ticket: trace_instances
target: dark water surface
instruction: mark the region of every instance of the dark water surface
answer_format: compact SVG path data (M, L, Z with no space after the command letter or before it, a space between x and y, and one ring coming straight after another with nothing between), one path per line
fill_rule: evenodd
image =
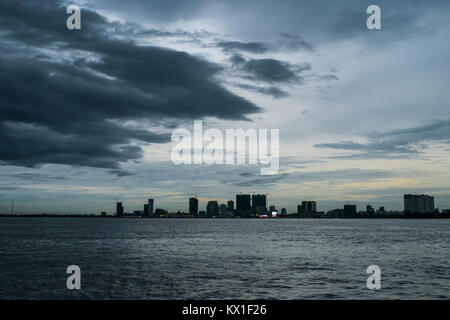
M0 299L418 299L450 299L450 220L361 220L339 219L317 220L297 219L101 219L77 218L0 218ZM381 268L381 290L373 291L366 288L366 268L373 263ZM81 290L67 290L66 285L66 267L77 264L81 269Z

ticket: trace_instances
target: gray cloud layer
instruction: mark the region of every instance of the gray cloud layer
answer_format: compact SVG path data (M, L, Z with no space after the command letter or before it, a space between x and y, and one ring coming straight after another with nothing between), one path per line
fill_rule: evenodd
M18 51L8 51L0 61L0 133L2 137L0 148L0 161L6 164L26 166L54 163L117 169L111 172L121 175L127 174L118 170L121 162L141 157L142 149L132 141L148 143L160 143L169 141L169 135L164 132L151 132L147 130L123 125L124 121L143 120L157 124L166 119L197 119L209 116L224 119L248 120L247 115L262 111L256 105L230 92L221 86L217 79L222 67L186 53L158 47L143 47L131 41L121 40L115 36L132 26L109 22L95 11L83 10L82 31L70 31L64 26L67 15L58 1L29 1L21 3L0 0L0 49L14 45Z
M344 156L344 157L359 158L363 157L367 158L374 157L393 157L398 156L402 157L411 156L417 156L423 148L426 148L427 143L434 142L450 143L450 120L439 120L430 123L405 129L401 129L380 133L373 133L365 135L370 141L366 143L357 143L353 141L345 141L341 142L316 144L315 147L320 148L327 148L344 150L349 151L356 151L356 154Z

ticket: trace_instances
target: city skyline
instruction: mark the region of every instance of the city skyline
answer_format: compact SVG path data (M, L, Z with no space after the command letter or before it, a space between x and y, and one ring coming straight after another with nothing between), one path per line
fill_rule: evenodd
M323 1L289 1L281 6L276 0L222 1L135 1L129 4L114 0L74 0L81 9L81 30L67 30L66 3L59 0L14 2L0 0L0 69L0 213L9 213L13 199L16 212L83 213L113 212L116 197L132 210L141 210L142 200L151 195L160 206L172 211L186 210L186 200L194 194L201 195L198 206L204 208L210 199L224 204L228 195L239 193L267 193L271 203L293 212L301 199L315 199L320 210L327 211L347 203L401 210L404 193L434 194L436 208L450 208L450 120L448 112L450 98L449 29L445 21L449 1L422 2L410 6L400 2L378 1L382 11L382 29L369 31L366 26L368 3L355 0L338 3ZM202 120L206 129L279 129L279 169L276 174L261 176L261 165L176 165L171 160L171 133L180 128L192 131L195 120Z
M317 202L313 200L303 200L297 207L297 212L291 213L285 208L278 207L273 204L267 205L267 194L237 194L235 200L227 200L226 203L220 203L216 200L208 200L205 210L199 210L199 200L195 197L189 197L188 211L180 210L175 213L187 215L194 217L227 217L229 218L237 216L252 217L275 217L279 216L284 217L291 216L315 218L324 217L357 217L362 213L373 217L389 215L393 216L401 214L416 215L437 214L442 213L446 215L450 213L450 209L445 209L441 210L434 205L434 197L424 194L403 194L403 210L387 210L383 205L376 209L370 204L365 205L365 210L358 210L358 205L348 203L343 205L343 208L336 208L325 212L317 209ZM174 213L161 208L156 209L154 213L148 210L148 204L144 204L144 211L136 210L126 215L135 215L147 217L165 215L169 213ZM124 216L124 210L121 202L116 202L116 211L115 216L119 217ZM147 200L152 203L152 208L154 199ZM101 215L106 215L106 212L102 212Z
M116 197L115 208L115 212L101 211L100 216L112 215L117 217L130 216L137 216L150 217L176 213L187 215L194 217L217 217L252 216L260 217L273 215L275 211L276 213L274 217L279 216L297 215L299 217L306 214L304 217L325 217L329 215L337 218L336 213L343 214L347 217L357 217L361 213L382 217L385 214L391 214L395 215L408 213L411 214L450 213L450 209L436 207L434 203L434 197L424 194L403 194L403 210L395 210L381 205L378 209L368 202L362 209L360 204L347 202L336 208L320 211L315 200L301 200L297 206L296 212L287 209L281 205L277 205L267 202L267 194L237 194L234 200L219 201L210 199L204 201L206 204L204 210L199 205L199 199L193 196L188 198L187 210L182 209L174 210L154 206L155 199L149 198L145 204L139 209L132 208L132 211L126 211L124 202L120 201ZM14 212L14 201L12 198L11 205L11 211L6 214L0 212L2 216L28 214L35 216L53 214L48 212L37 213L37 212L30 213ZM83 212L83 216L87 215L92 216L97 214Z

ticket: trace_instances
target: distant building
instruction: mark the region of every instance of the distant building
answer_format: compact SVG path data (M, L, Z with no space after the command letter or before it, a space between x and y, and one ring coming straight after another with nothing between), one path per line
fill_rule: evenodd
M101 214L102 217L104 217L108 214L106 212L102 211Z
M233 211L231 211L227 209L222 215L223 217L228 218L232 218L234 216Z
M117 202L116 205L116 215L120 217L122 217L124 214L124 208L122 204L122 202Z
M435 208L434 207L434 197L427 195L422 194L420 195L404 194L404 209L405 213L422 214L429 213L433 213Z
M257 195L252 195L252 208L254 211L259 210L266 210L267 206L266 205L266 195L262 194L255 194Z
M304 213L315 213L317 210L317 206L316 201L302 201L302 205L301 205L303 214Z
M368 204L366 207L366 213L370 214L374 214L375 212L375 210L372 206Z
M219 207L219 211L222 216L226 213L227 209L227 205L225 204L221 204Z
M298 205L297 208L297 216L300 217L303 211L302 205Z
M144 216L149 216L148 204L144 204Z
M192 215L198 215L198 199L196 198L190 198L189 201L189 213Z
M229 200L227 203L227 207L228 211L232 211L230 212L234 211L234 202L233 200Z
M357 211L357 209L356 205L354 205L346 204L348 205L344 205L344 209L343 212L345 216L352 216L356 215Z
M148 199L148 214L149 216L153 216L154 212L154 199Z
M168 211L164 210L166 209L161 209L159 208L157 209L156 209L154 213L155 213L156 216L164 216L168 214Z
M281 216L287 216L287 213L286 208L282 208L281 211Z
M239 194L241 195L236 195L236 210L239 214L246 213L250 212L251 207L250 204L250 195L244 194Z
M217 201L209 201L206 207L206 215L207 217L218 216L219 214L219 206Z

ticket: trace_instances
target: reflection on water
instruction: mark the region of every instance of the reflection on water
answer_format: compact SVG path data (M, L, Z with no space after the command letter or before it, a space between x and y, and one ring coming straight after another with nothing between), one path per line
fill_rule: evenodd
M252 219L102 219L70 218L0 218L0 298L6 299L251 299L450 299L450 220L361 220L335 219L327 220L285 219L262 220ZM73 264L81 266L81 290L69 291L66 287L66 267ZM366 268L373 263L381 267L381 290L373 291L366 288Z

